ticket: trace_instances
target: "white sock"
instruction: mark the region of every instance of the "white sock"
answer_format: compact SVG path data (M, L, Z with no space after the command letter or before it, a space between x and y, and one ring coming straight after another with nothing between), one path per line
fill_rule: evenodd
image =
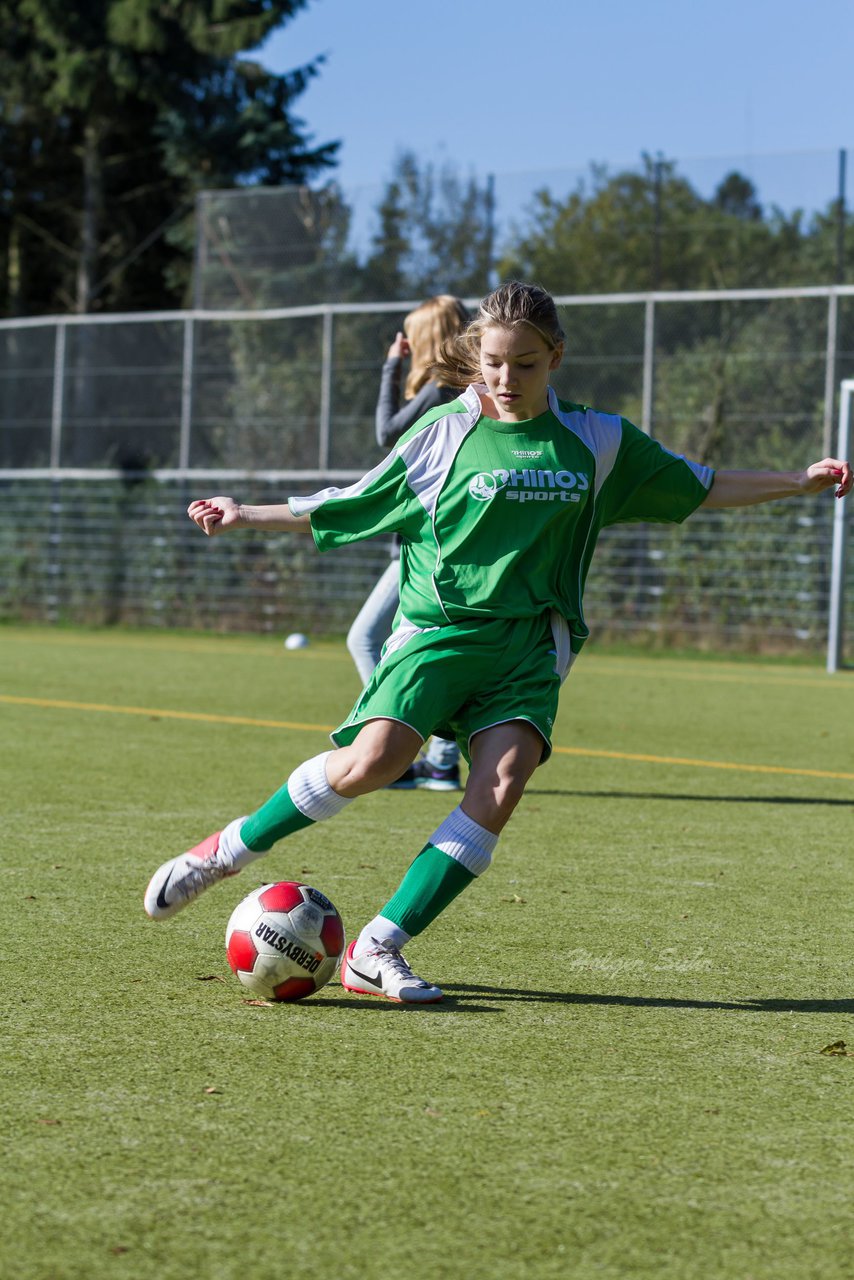
M224 861L228 861L234 870L238 870L259 858L265 856L265 851L251 851L240 838L240 830L247 817L243 816L232 821L222 831L219 841L219 849Z
M378 944L402 949L411 938L411 935L402 930L398 925L382 916L378 915L365 926L358 937L353 952L354 956L362 955Z
M472 819L458 806L448 816L430 837L429 843L460 863L473 875L478 876L488 870L499 837L486 829Z
M316 822L335 816L351 803L353 798L341 796L329 784L326 771L327 760L333 751L327 751L302 763L292 772L287 781L288 793L293 804L307 817Z

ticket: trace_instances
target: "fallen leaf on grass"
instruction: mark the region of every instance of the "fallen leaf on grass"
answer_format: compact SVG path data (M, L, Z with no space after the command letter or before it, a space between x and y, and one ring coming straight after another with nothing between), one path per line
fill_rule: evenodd
M49 1118L38 1118L36 1122L44 1125L53 1126L60 1125L61 1121L57 1119Z
M223 982L227 981L220 975L216 974L208 974L206 975L196 975L196 980L204 982L210 981Z
M110 1248L110 1253L117 1256L129 1252L129 1247L122 1245L117 1245Z
M506 903L515 904L525 904L526 900L515 893L510 897L503 897L501 901Z
M819 1052L824 1055L829 1056L850 1056L854 1057L854 1053L847 1049L846 1042L841 1039L822 1048Z
M261 999L245 999L241 1002L247 1005L257 1007L275 1007L274 1003L272 1002Z

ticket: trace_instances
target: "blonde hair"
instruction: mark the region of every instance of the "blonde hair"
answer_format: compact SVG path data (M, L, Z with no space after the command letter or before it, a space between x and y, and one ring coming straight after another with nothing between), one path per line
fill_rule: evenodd
M404 390L404 399L412 399L432 376L432 367L439 358L443 345L459 333L470 319L469 313L459 299L451 295L438 295L428 299L405 317L403 330L411 348L411 363Z
M492 326L512 330L525 325L533 329L553 352L565 343L565 334L560 324L556 306L551 296L539 285L510 280L501 285L485 297L479 305L478 314L462 332L451 336L444 342L430 373L436 382L453 387L462 387L481 380L481 363L480 346L483 333Z

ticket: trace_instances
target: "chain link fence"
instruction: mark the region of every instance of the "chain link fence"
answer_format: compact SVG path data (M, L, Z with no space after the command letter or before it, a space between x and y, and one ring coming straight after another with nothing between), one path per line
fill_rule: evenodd
M210 544L183 514L195 491L187 481L149 479L144 481L32 480L25 483L0 480L3 516L0 526L0 615L2 619L152 627L200 627L223 631L343 633L389 560L385 542L370 542L318 557L310 537L246 533ZM699 512L683 526L618 526L603 533L586 592L586 613L595 637L656 645L771 653L822 654L826 644L832 508L826 498L738 512ZM281 483L255 479L251 495L261 503L281 500ZM308 486L293 484L288 491L308 491ZM848 600L854 587L849 571Z
M225 488L259 503L358 477L378 461L373 415L381 358L413 301L376 304L334 304L251 312L188 312L1 322L0 337L0 618L252 630L256 628L343 632L387 560L384 545L368 544L319 557L301 537L243 536L209 545L183 515L189 498ZM626 415L678 452L722 467L796 468L833 449L839 380L854 372L854 285L787 290L633 294L558 299L570 343L555 383L560 396ZM586 601L593 633L665 644L820 654L826 640L832 500L828 497L730 513L700 512L681 528L630 526L605 532ZM854 597L848 580L845 609Z
M118 469L123 472L231 470L294 473L363 471L376 460L373 418L380 369L387 346L416 300L392 303L319 305L254 312L178 312L0 321L0 468L16 470ZM854 286L613 295L557 298L569 344L555 383L560 396L626 416L679 451L722 466L797 465L806 452L832 447L839 381L854 372Z

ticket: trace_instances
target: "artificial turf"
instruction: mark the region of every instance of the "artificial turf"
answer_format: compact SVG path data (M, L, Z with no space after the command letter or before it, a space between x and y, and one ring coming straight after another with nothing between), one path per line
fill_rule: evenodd
M291 1006L253 1006L224 963L223 930L233 905L263 879L306 878L333 898L352 934L385 900L454 797L385 791L363 799L331 823L301 832L169 923L146 920L140 898L153 867L268 796L299 761L320 751L358 689L342 643L286 653L280 639L0 628L0 720L3 726L2 928L4 961L0 1274L10 1280L237 1280L247 1275L522 1280L655 1277L659 1280L840 1280L854 1276L854 1002L850 910L854 888L854 677L803 666L584 653L565 690L552 761L537 774L499 844L493 868L407 950L414 967L447 991L443 1004L415 1010L345 993L335 981L313 999Z

